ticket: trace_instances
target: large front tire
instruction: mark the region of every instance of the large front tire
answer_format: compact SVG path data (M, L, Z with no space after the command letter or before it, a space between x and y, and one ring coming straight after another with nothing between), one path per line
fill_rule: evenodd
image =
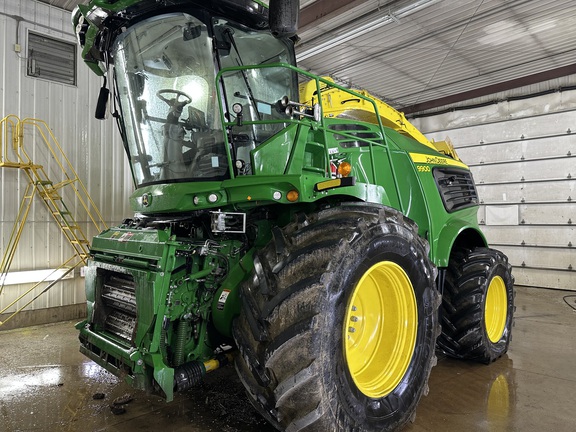
M438 332L437 311L440 301L435 285L436 269L429 260L427 243L418 236L416 226L396 211L378 206L348 204L318 212L275 231L272 242L256 255L254 276L241 287L243 310L234 325L234 336L241 353L236 362L237 370L257 409L279 429L290 431L395 431L413 416L418 401L427 388L428 377L435 360L434 347Z
M514 309L514 279L511 273L511 267L506 256L502 252L492 249L479 247L472 250L462 248L454 251L451 257L445 280L441 313L442 319L442 333L438 340L438 345L444 352L452 357L490 363L497 359L507 352L511 337Z

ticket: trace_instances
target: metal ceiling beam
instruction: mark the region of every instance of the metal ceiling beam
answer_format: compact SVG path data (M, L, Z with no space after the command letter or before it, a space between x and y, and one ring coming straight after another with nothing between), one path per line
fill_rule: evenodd
M299 32L302 32L329 19L342 14L358 6L368 2L370 0L318 0L300 10L299 21Z
M416 113L480 97L538 83L570 75L576 74L576 63L570 65L527 76L503 82L456 94L400 108L400 110L406 114Z

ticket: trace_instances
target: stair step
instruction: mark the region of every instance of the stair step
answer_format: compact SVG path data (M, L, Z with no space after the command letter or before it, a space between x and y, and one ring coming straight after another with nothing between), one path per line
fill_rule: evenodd
M80 245L85 244L89 244L89 241L87 240L81 239L77 239L79 240L72 240L71 243L74 244L78 244Z
M78 230L81 228L77 225L61 225L62 229L67 230Z
M77 180L74 179L68 179L54 185L54 189L57 189L62 188L67 185L72 184Z
M41 197L45 200L62 200L62 197L56 193L54 192L43 192L45 193L41 193Z

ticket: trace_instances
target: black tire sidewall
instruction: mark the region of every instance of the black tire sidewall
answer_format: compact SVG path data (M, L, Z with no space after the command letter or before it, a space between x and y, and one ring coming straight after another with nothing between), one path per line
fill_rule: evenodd
M393 430L396 426L404 423L414 410L426 386L434 353L436 330L436 294L434 286L434 276L423 243L415 237L413 232L400 225L374 226L351 243L346 254L337 263L328 291L332 295L336 296L335 300L327 303L333 305L332 313L327 310L325 326L334 330L325 333L331 337L326 339L327 349L334 361L326 362L324 375L327 386L333 385L340 406L355 423L366 425L372 430L382 430L383 423L390 427L385 430ZM413 286L418 315L417 334L414 353L407 370L399 385L388 395L379 399L373 399L366 396L357 388L350 374L344 357L343 328L347 305L356 285L365 272L375 264L383 261L389 261L398 264L408 276ZM392 232L384 232L389 228Z

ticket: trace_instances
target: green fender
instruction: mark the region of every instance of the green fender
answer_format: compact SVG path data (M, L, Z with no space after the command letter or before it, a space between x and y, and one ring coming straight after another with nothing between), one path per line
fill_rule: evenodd
M436 237L435 243L433 248L436 252L434 261L436 266L440 268L447 267L451 252L455 244L471 247L487 247L488 245L484 235L477 225L471 223L465 219L455 218L450 220L442 228L440 232Z

